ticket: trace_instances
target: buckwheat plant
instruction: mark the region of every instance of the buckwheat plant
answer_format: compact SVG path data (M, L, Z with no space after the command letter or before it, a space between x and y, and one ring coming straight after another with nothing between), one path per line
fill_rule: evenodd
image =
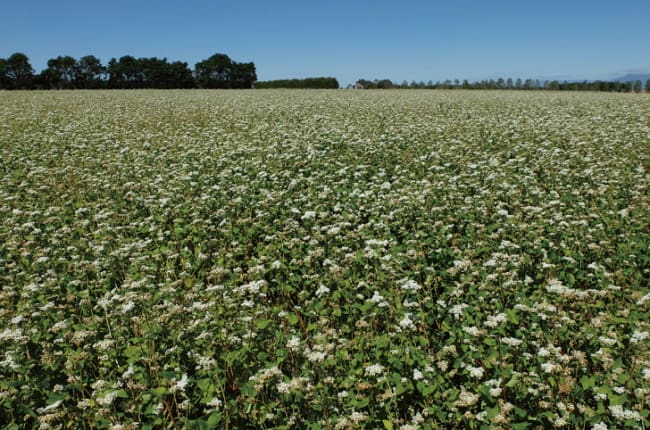
M140 429L181 428L436 429L647 428L650 424L650 99L642 94L449 91L253 91L179 91L7 92L0 94L0 424L7 429Z

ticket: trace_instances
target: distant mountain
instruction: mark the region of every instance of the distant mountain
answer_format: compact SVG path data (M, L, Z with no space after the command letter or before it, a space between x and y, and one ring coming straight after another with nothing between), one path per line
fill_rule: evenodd
M614 81L625 82L634 82L638 80L645 84L646 81L650 79L650 73L646 73L640 74L641 73L636 73L634 74L627 74L618 78L614 79Z

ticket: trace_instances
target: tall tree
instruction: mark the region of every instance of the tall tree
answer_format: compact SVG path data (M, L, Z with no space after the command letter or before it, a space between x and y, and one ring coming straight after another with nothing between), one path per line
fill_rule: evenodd
M189 68L186 62L176 61L168 65L168 71L170 78L173 83L172 88L190 88L194 87L194 79L192 75L192 72Z
M77 62L72 56L59 57L48 60L47 65L48 67L42 73L48 80L50 88L62 89L67 88L75 88L75 82L77 75Z
M107 71L109 75L109 86L113 88L120 88L124 89L129 88L142 88L144 80L144 72L142 68L142 62L130 55L126 55L117 60L113 58L109 61Z
M197 84L202 88L229 88L228 84L231 79L232 69L232 60L226 54L215 54L207 59L200 62L195 65L195 69Z
M239 63L233 62L226 54L215 54L208 58L198 63L195 66L196 81L198 86L202 88L250 88L257 78L254 63Z
M104 67L99 59L92 55L87 55L79 59L77 66L77 74L75 80L77 81L77 85L81 88L100 88L103 83L103 78L106 73L106 67Z
M7 60L3 58L0 58L0 89L8 89L10 81L6 74L7 64Z
M233 62L233 88L251 88L253 84L257 79L256 70L255 66L253 62L241 63ZM338 82L337 87L338 89Z
M636 80L633 85L633 89L635 93L640 93L642 90L642 84L641 80Z
M34 70L31 65L27 56L22 53L14 53L4 62L3 73L8 89L27 89L31 87L32 82L34 75Z

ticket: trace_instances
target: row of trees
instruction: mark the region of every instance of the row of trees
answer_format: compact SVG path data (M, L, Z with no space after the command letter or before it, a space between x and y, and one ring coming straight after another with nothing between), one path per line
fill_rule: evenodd
M48 60L46 69L36 75L26 54L16 53L5 59L0 58L0 89L84 89L113 88L120 89L145 88L251 88L257 77L254 63L242 63L234 62L226 54L216 54L196 64L192 72L187 63L178 61L170 62L165 58L137 58L127 55L118 59L112 58L105 67L93 54L77 59L70 56L61 56Z
M529 79L524 80L508 78L508 79L501 78L472 82L465 80L461 81L457 79L453 81L448 80L441 82L419 82L413 81L409 84L406 80L401 84L395 83L388 79L370 81L362 78L356 82L355 87L367 89L404 89L408 88L413 89L504 89L571 91L596 91L619 92L633 92L640 93L643 89L643 83L639 80L632 82L608 81L592 81L572 82L566 81L560 82L556 80L550 81L544 81ZM646 90L650 90L650 79L645 84Z
M339 89L339 83L336 78L330 77L314 77L316 78L294 79L290 79L266 81L259 81L255 83L255 88L296 88L319 89Z

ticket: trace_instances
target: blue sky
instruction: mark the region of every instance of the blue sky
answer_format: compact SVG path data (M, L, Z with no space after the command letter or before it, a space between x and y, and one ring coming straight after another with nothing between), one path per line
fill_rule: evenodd
M335 76L343 86L362 78L386 78L396 81L462 79L476 80L500 77L576 79L609 79L633 72L650 72L650 0L589 1L577 0L530 2L525 0L469 1L366 0L356 1L264 0L230 1L186 0L182 1L148 0L27 0L3 2L0 17L0 58L18 51L27 54L37 72L46 67L47 59L61 55L97 55L105 65L110 58L128 54L138 57L165 57L188 62L191 66L217 52L227 54L236 61L254 61L259 80L315 76Z

